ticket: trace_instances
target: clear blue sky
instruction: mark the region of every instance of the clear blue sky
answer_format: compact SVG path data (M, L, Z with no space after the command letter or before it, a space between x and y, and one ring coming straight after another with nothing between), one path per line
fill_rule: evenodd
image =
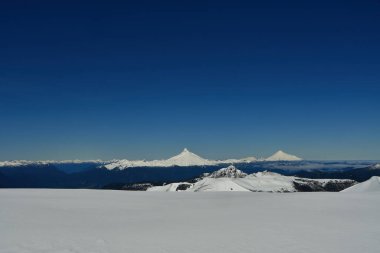
M242 157L252 155L267 156L279 148L307 159L380 159L380 1L351 1L144 1L39 1L14 1L0 2L0 160L21 159L73 159L112 158L147 159L168 157L180 151L185 147L208 158Z

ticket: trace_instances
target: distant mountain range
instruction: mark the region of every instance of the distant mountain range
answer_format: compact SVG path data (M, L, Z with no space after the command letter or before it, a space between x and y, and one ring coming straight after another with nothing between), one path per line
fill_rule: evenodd
M129 160L125 159L108 161L96 160L75 160L53 161L50 160L46 161L28 161L24 160L0 162L0 167L20 166L33 164L40 165L52 164L63 167L66 164L96 164L104 167L110 170L115 169L123 169L137 167L167 167L178 166L182 167L193 166L206 166L224 164L230 164L247 163L267 161L301 161L302 159L296 156L288 154L280 150L269 157L265 159L258 159L255 157L250 157L239 159L213 160L203 158L200 156L191 152L185 148L181 153L168 159L147 161L143 160Z
M372 161L305 161L280 151L265 159L257 159L252 157L243 159L213 160L205 159L185 149L180 154L165 160L143 161L116 160L108 161L95 160L41 161L36 162L24 161L13 161L0 163L0 187L25 188L88 188L99 189L103 188L112 189L134 189L134 184L148 184L158 186L178 182L187 182L199 177L205 173L212 173L233 164L238 169L244 173L249 174L266 171L278 173L285 176L293 176L314 179L349 179L362 182L373 176L380 176L380 163Z

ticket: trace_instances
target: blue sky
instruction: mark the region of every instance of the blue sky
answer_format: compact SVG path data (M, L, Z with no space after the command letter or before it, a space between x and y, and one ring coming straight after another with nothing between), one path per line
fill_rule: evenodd
M242 157L251 155L266 156L280 149L307 159L380 159L380 3L376 1L289 1L259 1L140 1L134 4L127 1L78 1L72 2L44 1L2 1L0 5L0 124L0 160L21 159L74 159L113 158L148 159L169 157L185 147L208 158Z

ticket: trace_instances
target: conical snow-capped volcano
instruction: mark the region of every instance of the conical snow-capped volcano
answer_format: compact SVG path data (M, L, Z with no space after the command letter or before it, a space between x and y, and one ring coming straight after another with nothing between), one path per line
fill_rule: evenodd
M202 165L210 165L215 163L211 161L203 158L191 152L186 148L184 148L184 149L181 153L166 160L164 162L167 166L171 166L175 165L180 166Z
M265 161L298 161L302 160L302 159L294 155L288 154L284 152L281 150L279 150L271 156L265 159Z
M160 167L183 166L196 166L213 165L217 163L216 161L208 160L201 157L191 152L185 148L181 153L168 159L164 160L154 160L150 161L140 160L135 161L125 160L120 160L103 166L108 169L113 169L117 168L122 169L133 167Z

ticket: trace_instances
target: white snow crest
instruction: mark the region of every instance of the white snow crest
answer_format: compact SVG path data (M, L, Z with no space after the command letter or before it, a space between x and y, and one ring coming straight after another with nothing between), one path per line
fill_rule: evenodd
M348 192L352 193L361 192L380 192L380 177L376 176L374 176L372 177L366 181L355 185L343 190L342 192Z
M294 155L291 155L286 153L281 150L279 150L271 156L265 159L265 161L298 161L302 160L302 159Z

